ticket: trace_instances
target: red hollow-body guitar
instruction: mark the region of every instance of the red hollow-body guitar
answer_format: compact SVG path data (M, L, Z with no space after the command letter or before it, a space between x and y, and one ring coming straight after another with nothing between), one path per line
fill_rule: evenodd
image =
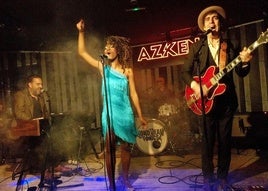
M229 72L236 66L241 62L241 60L240 56L238 56L228 64L226 66L223 70L219 71L218 72L218 67L212 66L208 68L203 76L201 76L201 83L203 90L204 88L208 90L209 90L208 96L204 97L204 113L206 114L210 112L213 106L215 96L216 96L220 95L224 93L226 88L225 84L219 83L219 81L223 76ZM185 89L185 96L186 102L188 106L194 113L198 115L202 115L203 111L202 106L202 102L201 98L197 99L196 98L193 90L188 86L186 86ZM268 30L266 30L266 31L262 33L258 39L247 48L252 52L260 45L268 42ZM199 83L200 83L199 78L198 76L194 76L193 79Z

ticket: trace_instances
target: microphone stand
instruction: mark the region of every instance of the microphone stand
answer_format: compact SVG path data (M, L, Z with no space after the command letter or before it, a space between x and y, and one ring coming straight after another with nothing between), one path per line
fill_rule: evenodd
M201 50L204 45L206 38L206 36L203 36L201 40L201 44L198 50L194 56L194 61L197 65L197 73L199 81L199 85L201 97L202 116L203 127L204 131L204 138L206 145L207 148L206 148L208 151L208 144L207 131L206 120L205 105L204 100L205 102L204 95L202 87L202 79L200 66L201 64L199 59L199 55L201 55Z
M45 102L47 102L46 107L47 107L47 111L49 115L48 117L49 119L49 125L51 126L52 125L51 114L51 105L50 96L46 90L45 92L44 90L43 95L45 99Z
M115 154L113 146L114 146L111 140L112 139L112 135L113 133L111 129L111 125L109 109L108 96L107 84L105 70L105 64L104 59L107 58L103 55L100 55L101 59L103 75L103 79L104 91L106 107L107 116L108 136L109 137L106 137L106 142L108 138L109 144L110 154L111 155L107 157L110 157L111 165L111 171L113 172L110 172L112 176L112 182L109 184L113 186L112 190L113 189L114 191L116 190L115 181ZM107 135L103 135L105 136Z

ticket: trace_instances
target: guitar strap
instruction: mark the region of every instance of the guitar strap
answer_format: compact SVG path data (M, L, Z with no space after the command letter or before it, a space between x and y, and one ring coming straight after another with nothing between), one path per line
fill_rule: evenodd
M224 41L222 41L220 45L220 51L219 55L220 53L219 60L219 70L221 71L225 68L227 59L227 43Z

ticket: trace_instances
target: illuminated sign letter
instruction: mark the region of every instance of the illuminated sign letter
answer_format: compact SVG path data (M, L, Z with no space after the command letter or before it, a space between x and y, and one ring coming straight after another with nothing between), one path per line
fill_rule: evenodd
M171 48L175 47L173 46L176 45L176 42L170 42L172 43L167 43L164 48L163 51L163 57L168 57L168 55L175 56L177 56L177 53Z
M163 44L156 44L158 45L153 45L152 44L151 49L153 52L152 59L158 59L162 57L162 54L160 52L162 45Z
M140 62L143 60L150 60L150 56L147 51L145 47L142 47L137 61Z
M189 44L187 40L182 40L184 41L180 41L176 42L178 43L178 49L179 55L184 55L189 53Z

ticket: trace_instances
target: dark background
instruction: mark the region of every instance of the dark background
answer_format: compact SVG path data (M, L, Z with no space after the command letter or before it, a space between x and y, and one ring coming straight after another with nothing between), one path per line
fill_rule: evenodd
M1 0L0 7L0 50L45 50L68 49L70 48L62 45L70 40L76 40L77 31L75 25L80 18L84 18L87 25L87 31L93 31L101 36L112 34L127 36L131 39L132 45L162 40L169 37L171 32L179 33L184 31L182 29L188 28L196 30L197 28L196 20L199 13L202 9L210 5L220 5L224 7L226 11L230 25L237 25L262 19L267 19L267 15L268 5L267 0L184 0ZM135 6L143 9L136 11L128 11Z

